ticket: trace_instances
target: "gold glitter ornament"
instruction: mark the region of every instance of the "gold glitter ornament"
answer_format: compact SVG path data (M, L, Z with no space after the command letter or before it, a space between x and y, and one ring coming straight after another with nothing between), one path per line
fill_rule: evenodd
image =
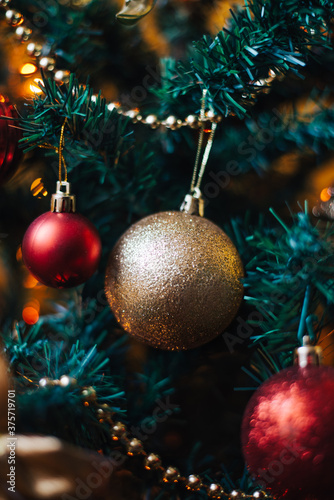
M154 347L169 350L182 350L194 348L208 342L216 337L230 324L241 303L243 289L240 279L243 275L242 263L235 247L227 235L217 226L206 218L179 211L171 211L150 215L131 226L115 245L108 263L106 275L106 293L111 309L124 330L137 339Z

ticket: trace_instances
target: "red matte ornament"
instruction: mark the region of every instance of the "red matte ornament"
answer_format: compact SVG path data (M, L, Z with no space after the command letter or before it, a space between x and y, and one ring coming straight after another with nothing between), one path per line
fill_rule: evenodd
M11 120L4 119L0 119L0 185L1 185L8 181L14 174L18 166L23 153L19 148L18 142L22 135L21 131L15 127L19 124ZM0 118L1 116L18 119L18 115L13 105L10 104L7 97L0 95Z
M37 280L47 286L58 288L71 288L83 283L89 279L97 269L101 253L101 242L97 229L88 219L74 211L74 196L57 191L55 197L58 204L55 209L64 211L52 211L42 214L30 225L25 234L22 245L22 255L25 265Z
M305 367L296 366L286 369L275 375L263 384L255 393L247 406L242 425L242 442L244 455L250 471L257 479L262 488L268 490L280 499L289 500L332 500L334 496L334 369L330 367L309 365Z

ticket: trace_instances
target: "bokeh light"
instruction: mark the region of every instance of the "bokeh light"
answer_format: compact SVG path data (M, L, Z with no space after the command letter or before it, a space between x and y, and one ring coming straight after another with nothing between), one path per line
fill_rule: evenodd
M48 194L47 190L46 190L42 181L42 178L36 178L31 185L30 190L32 192L33 196L37 196L39 198L47 196Z
M41 78L34 78L32 82L29 83L29 90L35 94L39 94L43 92L41 88L39 86L40 82L42 85L43 81Z
M33 275L29 273L27 277L25 279L23 285L24 283L24 287L30 289L35 287L38 283L38 282L33 276Z
M331 196L330 189L328 188L324 188L321 192L320 197L321 201L326 202L330 200Z
M22 260L22 250L21 245L20 245L17 250L16 255L16 259L18 262Z
M28 76L36 72L37 70L37 66L34 64L30 63L26 63L21 67L20 71L21 75Z
M25 322L29 325L33 325L38 322L39 317L39 313L34 307L30 306L25 306L22 312L22 317Z

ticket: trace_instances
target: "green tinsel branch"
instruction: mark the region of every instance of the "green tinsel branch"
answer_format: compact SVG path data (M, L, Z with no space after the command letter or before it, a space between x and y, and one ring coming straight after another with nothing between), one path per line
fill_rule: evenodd
M5 327L1 333L3 350L10 365L18 400L19 414L18 431L25 433L30 432L52 434L70 442L92 449L103 449L106 454L113 448L110 430L107 424L101 421L96 409L98 404L114 414L114 420L121 420L140 428L142 421L147 419L157 405L157 401L163 401L172 393L171 378L165 363L156 359L148 360L145 373L132 373L130 382L126 369L126 335L113 334L113 318L108 306L99 310L98 298L94 298L79 306L70 300L66 308L57 313L42 317L38 323L30 327L21 322L15 324L15 328ZM180 373L182 359L182 355L173 357L167 365L174 367L176 375ZM75 382L62 386L58 381L65 375ZM87 399L95 404L84 404Z
M87 75L87 70L94 64L95 71L102 68L106 60L111 59L119 72L121 69L119 54L111 53L100 43L104 31L111 33L115 44L123 34L114 21L114 17L117 11L117 7L109 2L93 0L84 6L75 6L69 2L66 4L55 1L44 2L39 0L12 0L11 7L21 13L24 17L26 26L32 29L32 40L38 43L43 42L43 55L48 56L56 56L58 69L75 71L80 68L80 72ZM121 45L118 50L123 50Z
M278 227L274 228L261 222L258 227L235 225L235 229L239 236L243 234L245 238L242 250L248 257L246 266L245 291L245 301L259 312L248 321L254 330L249 340L256 343L263 342L270 354L281 353L282 363L287 364L291 361L289 355L297 345L301 343L303 335L309 335L316 342L323 327L333 318L334 292L334 256L333 249L334 224L328 223L324 228L322 224L313 225L308 214L306 205L305 211L293 216L292 224L288 226L273 212L279 223Z
M115 199L123 196L125 185L128 192L131 183L132 192L146 191L154 186L155 180L153 165L153 156L158 147L160 136L151 131L152 137L151 149L135 141L133 125L114 110L110 111L103 98L92 101L92 89L88 86L80 86L73 74L69 86L59 86L50 80L44 80L43 95L35 97L33 106L28 106L28 116L20 120L24 133L23 145L25 152L47 143L57 148L61 127L66 117L70 126L65 128L65 146L64 153L68 161L69 172L80 171L80 178L89 180L94 166L94 180L110 188ZM272 112L263 111L240 123L230 122L228 127L224 127L222 134L218 132L212 156L220 159L219 168L226 166L230 160L238 161L238 175L246 172L253 168L257 171L268 169L272 160L284 153L292 150L313 151L316 155L333 149L334 123L333 105L326 104L325 100L328 96L329 89L323 94L312 98L318 104L314 114L301 115L294 111L285 115L275 107ZM53 150L45 153L54 157L54 164L57 170L57 156ZM95 198L90 196L92 205ZM221 162L222 152L224 163Z
M265 80L270 76L269 71L279 77L291 71L298 76L310 57L316 57L316 48L331 49L331 42L329 36L330 22L334 12L332 3L321 1L297 0L263 0L251 2L246 1L244 8L237 11L231 11L231 18L229 26L218 33L214 39L205 35L200 41L194 42L191 57L188 61L178 63L174 66L169 64L162 87L155 90L155 94L165 103L182 102L183 97L189 93L195 107L198 111L202 89L208 89L208 97L207 101L211 108L225 116L232 114L242 118L254 103L257 97L268 85Z
M66 118L64 133L65 144L63 151L71 181L75 184L79 183L86 188L85 210L91 211L93 207L98 207L98 215L94 219L95 224L103 231L102 224L106 230L113 216L116 206L120 206L127 215L135 210L133 199L140 196L144 200L151 188L155 185L158 169L153 167L153 152L147 144L136 142L129 120L108 107L105 100L99 94L96 100L92 100L93 92L89 85L80 85L72 73L68 85L58 86L53 80L45 78L42 87L43 93L35 97L32 104L27 106L27 116L21 119L23 134L22 145L27 152L39 147L44 149L46 155L54 159L48 167L53 166L56 179L58 175L58 155L56 151L59 145L60 132Z

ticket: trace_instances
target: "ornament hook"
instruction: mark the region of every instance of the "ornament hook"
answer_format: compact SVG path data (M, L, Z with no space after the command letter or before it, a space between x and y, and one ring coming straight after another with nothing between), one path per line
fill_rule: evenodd
M136 24L139 20L148 14L153 8L157 0L125 0L125 4L121 11L116 14L116 18L124 25L132 25Z

